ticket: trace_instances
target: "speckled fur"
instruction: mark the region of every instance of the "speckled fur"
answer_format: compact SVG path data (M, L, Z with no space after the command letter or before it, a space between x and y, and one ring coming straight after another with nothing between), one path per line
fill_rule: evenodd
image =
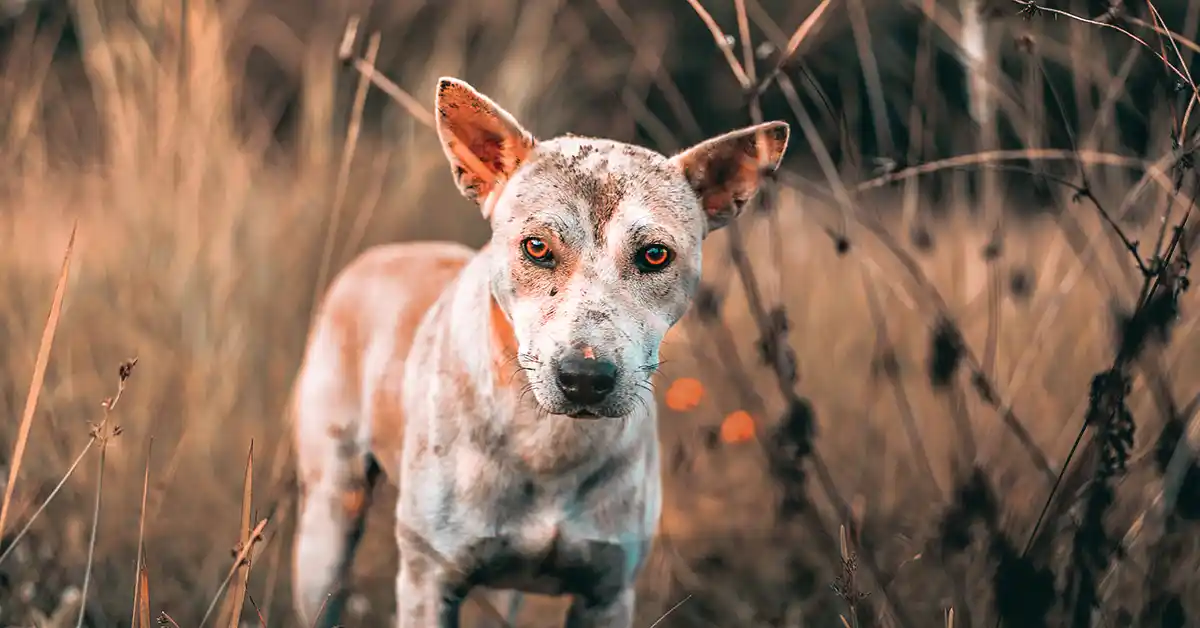
M756 191L762 171L776 168L787 144L787 125L773 122L714 138L672 158L639 147L607 140L569 136L538 142L497 105L458 80L442 79L437 95L438 131L460 191L479 204L494 229L491 241L478 252L447 242L383 246L365 253L337 277L316 320L297 382L293 407L302 498L296 544L295 599L304 625L311 625L324 604L323 625L333 625L342 611L347 575L374 480L380 470L400 487L395 532L401 553L397 617L400 628L456 628L459 605L472 587L571 595L568 628L629 628L634 611L633 583L650 548L662 506L655 406L650 380L664 333L684 315L699 284L703 237L731 220ZM617 366L617 386L588 419L571 418L569 403L554 384L555 363L566 351L583 346ZM651 243L672 248L675 260L662 272L644 274L632 263L636 250ZM545 240L558 260L554 269L534 265L522 256L521 242L530 236Z

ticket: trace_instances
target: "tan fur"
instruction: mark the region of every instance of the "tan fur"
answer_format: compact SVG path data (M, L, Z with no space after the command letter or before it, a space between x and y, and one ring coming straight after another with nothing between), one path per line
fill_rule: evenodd
M344 270L331 286L314 325L297 382L293 406L302 496L296 543L294 593L301 620L311 626L323 604L322 625L336 624L344 603L347 576L375 478L381 470L399 489L395 531L402 558L397 581L397 615L400 628L456 627L459 603L473 587L571 595L568 628L629 628L633 615L633 583L650 547L662 506L654 396L650 385L662 337L688 308L699 281L702 238L732 219L755 193L762 172L776 168L787 144L787 125L774 122L714 138L671 159L631 144L571 136L538 142L502 109L464 83L443 78L437 96L438 132L461 193L478 203L494 228L491 241L478 252L448 242L393 245L370 250ZM636 262L647 246L665 246L674 253L669 264L656 271ZM538 238L552 252L554 264L533 262L523 250L527 238Z

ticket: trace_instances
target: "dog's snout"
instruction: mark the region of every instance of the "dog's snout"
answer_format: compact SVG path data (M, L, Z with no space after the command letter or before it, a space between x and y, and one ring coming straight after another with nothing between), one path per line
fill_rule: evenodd
M616 365L611 362L581 355L571 355L560 360L557 371L557 383L562 393L570 402L585 405L593 405L599 403L615 388L617 371Z

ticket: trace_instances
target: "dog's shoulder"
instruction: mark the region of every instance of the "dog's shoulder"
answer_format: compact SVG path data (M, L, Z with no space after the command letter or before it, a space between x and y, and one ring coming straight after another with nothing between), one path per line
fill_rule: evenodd
M333 281L327 296L326 307L347 307L363 313L415 305L430 306L475 254L472 249L457 243L432 241L384 245L368 249L348 265Z
M404 278L430 270L445 270L456 271L466 264L477 252L473 249L457 242L443 241L418 241L412 242L381 245L367 249L354 260L340 273L337 281L361 281L381 277Z
M474 254L473 250L459 244L436 242L386 245L369 249L352 262L335 277L318 311L314 331L329 334L354 343L361 353L385 339L390 346L396 340L392 335L411 336L424 313L461 271ZM396 346L401 348L409 344L402 339Z

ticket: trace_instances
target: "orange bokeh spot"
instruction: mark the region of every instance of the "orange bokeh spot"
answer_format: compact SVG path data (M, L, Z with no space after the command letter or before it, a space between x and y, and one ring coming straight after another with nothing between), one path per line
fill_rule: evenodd
M734 444L754 440L756 433L756 427L753 417L747 412L743 410L738 410L731 413L724 418L720 430L721 441L728 444Z
M695 409L700 404L705 392L703 384L699 380L692 378L681 378L673 381L666 393L666 404L671 410L681 412Z

